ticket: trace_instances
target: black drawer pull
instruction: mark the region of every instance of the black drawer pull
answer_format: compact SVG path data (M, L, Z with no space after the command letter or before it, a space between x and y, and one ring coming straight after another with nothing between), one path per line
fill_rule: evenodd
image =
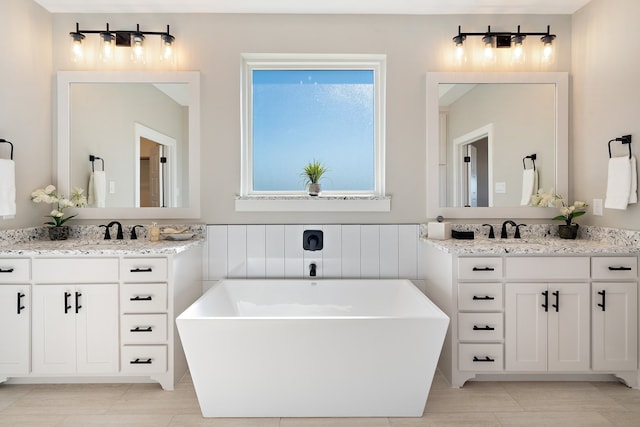
M496 270L492 267L473 267L473 270L471 271L494 271Z
M78 314L80 309L82 308L82 305L80 305L80 298L82 295L83 294L79 292L75 292L75 303L76 307L75 309L75 313Z
M137 359L130 361L130 364L152 364L152 360L153 359L149 358L145 360L140 360L139 358L135 358Z
M476 325L474 325L473 328L474 331L493 331L496 329L493 327L488 326L490 325L483 326L485 327L480 327Z
M152 268L150 267L146 268L140 268L130 269L130 272L134 273L151 272L152 272Z
M17 295L17 314L21 314L21 311L25 309L25 306L22 305L21 301L24 296L25 298L25 294L21 292L18 292Z
M475 296L474 294L473 299L474 300L495 300L495 297L489 296Z
M14 272L14 268L10 268L6 269L0 268L0 273L10 273Z
M130 301L152 301L152 296L146 296L144 297L140 296L137 296L130 298Z
M488 356L487 356L483 358L479 358L476 356L473 357L473 362L495 362L495 359L493 359Z
M142 328L138 326L133 329L130 329L130 332L152 332L153 330L151 326Z
M622 266L618 267L613 267L609 266L608 269L611 271L630 271L633 269L630 267L626 267Z
M72 307L69 303L69 299L72 293L66 292L64 294L64 313L67 314L68 314L69 309L73 308Z

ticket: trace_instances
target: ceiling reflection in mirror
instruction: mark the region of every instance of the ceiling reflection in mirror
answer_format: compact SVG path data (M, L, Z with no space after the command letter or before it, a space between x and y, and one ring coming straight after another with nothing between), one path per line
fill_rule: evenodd
M440 160L441 176L446 176L446 180L441 185L441 206L454 207L515 207L529 204L530 196L540 188L549 191L555 187L556 142L555 137L555 84L489 84L485 83L451 84L439 84L439 105L441 117L440 137L447 155ZM537 160L530 160L533 154Z
M188 168L188 88L186 83L71 83L70 91L70 186L85 189L92 207L120 208L125 207L188 207L188 177L185 172ZM97 156L100 161L89 162L90 156Z

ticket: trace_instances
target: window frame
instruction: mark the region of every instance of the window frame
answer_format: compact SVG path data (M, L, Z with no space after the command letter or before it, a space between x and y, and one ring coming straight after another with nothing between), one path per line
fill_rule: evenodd
M372 70L374 75L374 191L323 191L319 197L338 197L342 196L357 197L385 197L385 129L386 55L376 54L242 54L241 91L241 115L242 125L241 144L242 148L241 159L241 186L240 197L256 197L263 196L270 199L282 197L303 196L308 195L304 190L296 191L253 191L253 140L252 71L260 70Z

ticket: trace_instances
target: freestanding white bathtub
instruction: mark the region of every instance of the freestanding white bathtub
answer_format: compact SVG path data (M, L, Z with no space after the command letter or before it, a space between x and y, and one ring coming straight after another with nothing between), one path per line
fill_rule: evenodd
M374 416L420 417L423 412L449 321L448 317L408 280L225 280L215 285L176 319L203 417L326 417Z

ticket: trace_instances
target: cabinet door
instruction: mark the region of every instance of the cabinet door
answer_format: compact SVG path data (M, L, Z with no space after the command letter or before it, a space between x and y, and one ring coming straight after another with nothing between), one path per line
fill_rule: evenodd
M68 374L76 372L76 356L75 311L73 305L74 286L65 285L33 285L33 313L32 346L33 372L40 374Z
M0 375L5 374L28 374L29 370L30 348L30 326L31 304L30 285L0 285Z
M119 355L119 327L118 292L116 284L91 284L76 286L74 297L74 307L77 312L76 323L77 372L82 374L111 373L118 373Z
M505 366L508 371L547 371L547 313L542 306L545 301L544 293L547 292L547 284L533 283L506 283L505 288Z
M599 371L632 371L637 369L637 283L592 283L592 345L593 369Z
M588 283L561 283L561 284L548 284L549 296L548 321L548 371L589 371L590 339L590 292Z

